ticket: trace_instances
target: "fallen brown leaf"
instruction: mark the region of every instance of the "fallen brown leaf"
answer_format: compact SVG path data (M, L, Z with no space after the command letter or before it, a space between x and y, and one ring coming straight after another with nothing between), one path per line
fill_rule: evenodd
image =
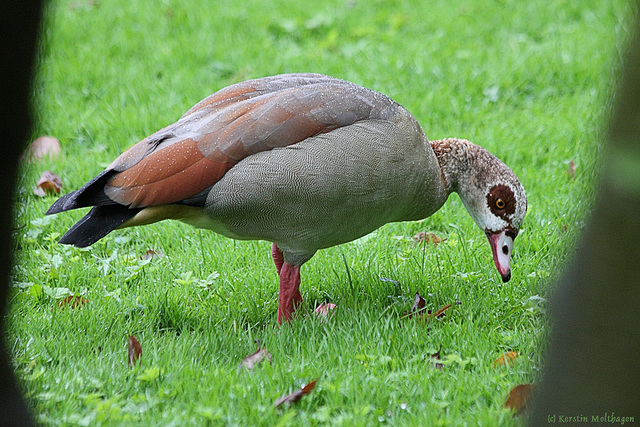
M271 355L265 348L261 347L259 341L255 340L258 346L258 350L250 355L244 358L240 364L239 369L244 369L248 371L252 370L255 366L259 364L266 359L271 363Z
M441 363L436 362L442 359L441 358L440 349L439 351L430 356L430 361L433 361L434 363L434 368L440 370L442 370L444 365Z
M429 317L432 318L441 318L445 316L445 311L452 307L452 304L448 304L432 313L429 309L425 318Z
M567 173L570 180L575 180L576 169L576 165L573 159L569 162L568 166Z
M314 389L316 385L317 379L306 385L300 389L295 391L292 393L282 397L277 400L274 404L275 407L278 407L285 403L293 403L298 401L305 395L309 394Z
M85 298L79 295L71 295L57 302L58 307L63 308L68 307L72 309L80 308L87 304L89 301Z
M417 313L424 310L425 308L426 302L424 298L416 291L416 293L414 297L414 302L412 306L411 311L413 313Z
M407 313L404 313L404 316L411 319L414 315L419 316L421 312L425 312L426 300L418 293L420 292L416 291L413 304L412 303L411 311Z
M426 302L424 298L416 291L410 313L406 313L403 315L411 319L414 315L422 319L441 318L445 316L445 311L452 307L453 304L448 304L432 313L432 310L425 310Z
M514 411L514 416L522 414L530 405L532 398L534 391L535 393L536 386L532 384L520 384L513 388L510 392L506 402L505 402L504 406Z
M55 174L49 171L45 171L41 176L36 185L34 189L34 194L40 197L44 197L48 194L56 194L60 193L62 185L61 179Z
M60 154L61 150L60 144L57 138L50 136L41 136L34 140L30 145L27 151L24 153L23 158L28 161L35 160L39 160L46 156L53 158Z
M503 354L497 358L494 362L494 367L505 366L503 365L512 366L515 361L519 356L518 352L510 351Z
M429 232L422 231L417 233L413 236L413 240L417 243L424 242L428 244L432 244L437 245L445 241L446 239L440 237L433 233Z
M141 345L137 339L134 336L130 335L128 337L128 362L129 366L133 366L136 362L137 363L142 353Z
M142 260L147 260L152 259L161 258L165 255L161 252L150 249L140 256L141 261Z

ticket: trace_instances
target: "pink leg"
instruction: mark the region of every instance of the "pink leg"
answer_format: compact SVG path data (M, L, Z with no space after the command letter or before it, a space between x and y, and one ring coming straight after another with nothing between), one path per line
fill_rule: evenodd
M279 299L277 320L280 325L283 320L290 321L293 313L297 307L301 305L303 300L299 290L299 286L301 282L300 275L300 267L289 264L286 262L282 262L279 272L280 283L279 288ZM278 264L274 256L274 260L276 263L276 268L278 268Z
M272 246L272 257L278 273L279 275L284 262L284 258L282 253L275 243L273 243Z

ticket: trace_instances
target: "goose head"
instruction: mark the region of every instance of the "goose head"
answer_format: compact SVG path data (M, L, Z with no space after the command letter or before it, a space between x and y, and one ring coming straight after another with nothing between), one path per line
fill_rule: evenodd
M484 231L490 244L495 265L504 283L511 279L511 262L514 240L518 234L527 209L526 195L523 187L513 172L497 158L485 151L485 154L492 157L491 161L487 164L478 165L478 173L475 180L470 180L460 184L459 193L463 203L479 228Z
M491 247L494 263L504 282L510 281L511 275L511 259L514 241L519 232L522 221L526 213L526 196L522 186L514 175L514 180L504 179L486 183L483 189L474 189L473 193L461 198L467 209L474 220L487 237Z
M512 170L496 157L483 148L465 140L449 139L431 143L441 163L443 174L451 191L457 192L470 215L478 226L486 235L490 244L495 265L504 282L510 281L511 275L511 261L514 241L519 232L527 210L527 201L524 188Z

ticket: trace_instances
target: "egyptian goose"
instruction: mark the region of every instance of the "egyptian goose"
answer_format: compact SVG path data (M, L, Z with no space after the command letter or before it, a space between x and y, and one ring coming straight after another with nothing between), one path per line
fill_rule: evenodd
M349 82L318 74L286 74L241 82L218 91L192 107L179 120L139 142L115 159L106 169L78 190L63 196L48 209L47 215L88 206L94 207L61 238L60 243L87 247L117 228L148 224L167 219L176 219L236 239L258 239L272 242L272 255L279 277L278 323L290 319L296 307L302 303L300 291L300 267L320 249L348 242L367 234L389 222L419 220L434 214L445 202L451 192L457 192L475 222L488 237L496 267L505 282L510 279L512 247L527 209L525 191L516 176L505 164L484 149L463 139L447 139L429 142L415 118L405 108L384 95Z

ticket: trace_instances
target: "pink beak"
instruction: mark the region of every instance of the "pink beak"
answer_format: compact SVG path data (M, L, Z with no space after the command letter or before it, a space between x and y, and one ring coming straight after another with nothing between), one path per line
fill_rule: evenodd
M511 271L510 264L513 246L513 235L507 230L503 230L495 233L488 232L486 233L491 247L495 265L502 278L502 282L508 282L511 277Z

